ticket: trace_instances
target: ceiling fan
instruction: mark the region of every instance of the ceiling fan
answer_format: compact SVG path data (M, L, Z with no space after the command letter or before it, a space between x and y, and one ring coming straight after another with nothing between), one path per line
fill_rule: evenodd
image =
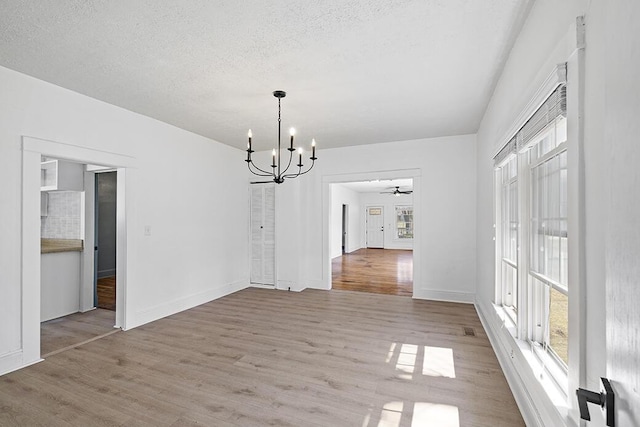
M399 186L395 186L397 187L389 187L389 189L396 188L392 191L382 192L379 194L391 194L397 196L401 195L402 194L410 194L414 191L410 190L406 190L402 191Z

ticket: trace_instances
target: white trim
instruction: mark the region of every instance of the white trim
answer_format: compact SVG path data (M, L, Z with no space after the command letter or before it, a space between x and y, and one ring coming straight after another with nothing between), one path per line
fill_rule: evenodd
M71 160L85 163L90 162L114 168L117 167L136 167L136 159L131 156L96 149L88 148L66 143L29 136L23 136L23 151L35 152L61 159Z
M423 289L415 289L415 285L414 288L413 299L418 299L451 302L473 304L475 301L475 293L458 292L450 291L425 290Z
M587 285L585 236L586 236L585 202L584 121L585 73L585 28L584 17L580 16L576 18L575 34L576 48L568 58L567 105L567 210L567 231L571 239L571 248L568 255L569 281L572 285L568 311L569 339L568 346L569 364L567 378L569 395L579 387L587 387L587 352L586 289ZM572 421L579 423L577 399L569 399Z
M413 193L414 219L420 214L421 187L420 183L421 169L405 169L401 170L375 171L359 173L324 175L321 178L322 200L322 266L322 282L315 280L309 282L308 287L316 289L331 289L331 272L330 239L331 193L331 184L379 179L383 180L409 178L413 179ZM415 295L417 284L421 283L421 263L415 262L421 258L421 237L418 229L420 224L414 220L413 273L413 290Z
M41 358L25 363L23 359L23 350L17 350L7 353L3 354L0 358L0 376L4 375L9 373L40 362L45 360Z
M484 328L527 426L537 426L541 427L552 426L560 427L569 425L567 415L567 408L561 405L555 406L554 400L559 401L564 400L550 375L546 375L543 366L539 364L537 359L526 342L514 339L510 333L504 328L504 320L500 316L500 307L485 308L484 304L476 303L475 307ZM507 316L503 312L502 316Z
M117 260L117 290L116 327L125 326L126 303L126 281L131 273L127 268L127 262L133 251L128 250L127 237L127 222L132 221L131 207L134 203L126 204L125 199L132 202L131 182L127 183L125 193L125 171L131 172L136 164L136 159L129 156L28 136L22 136L22 171L21 278L22 301L21 306L21 359L16 369L32 364L40 360L40 250L40 164L42 155L85 163L102 164L118 167ZM5 361L0 358L0 371L6 371Z
M567 82L567 67L565 62L557 65L547 77L527 104L513 122L513 123L499 140L500 142L492 157L493 159L497 155L518 131L533 115L540 107L554 90L559 86Z

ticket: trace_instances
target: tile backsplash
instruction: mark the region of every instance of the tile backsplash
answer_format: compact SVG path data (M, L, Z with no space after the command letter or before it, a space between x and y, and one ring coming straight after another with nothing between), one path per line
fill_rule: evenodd
M84 239L84 193L75 191L61 191L59 192L49 192L48 197L47 216L41 216L41 238L66 239Z

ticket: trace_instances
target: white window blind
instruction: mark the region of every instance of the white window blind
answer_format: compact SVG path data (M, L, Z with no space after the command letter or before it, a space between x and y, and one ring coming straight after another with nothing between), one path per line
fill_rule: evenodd
M494 158L494 163L496 167L500 167L510 155L515 154L520 151L530 143L536 135L560 117L566 117L566 85L560 85L546 100L516 133L503 147Z

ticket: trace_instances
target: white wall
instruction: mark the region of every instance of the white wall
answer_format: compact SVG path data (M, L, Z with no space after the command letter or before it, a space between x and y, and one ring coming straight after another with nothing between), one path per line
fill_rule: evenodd
M608 227L615 225L607 217L607 198L637 199L637 192L632 195L628 186L607 186L611 167L618 171L635 171L637 166L632 160L638 153L637 144L622 158L617 158L615 166L606 159L612 159L619 141L607 141L604 120L618 114L614 108L622 104L632 111L616 124L625 128L626 136L636 140L639 109L637 92L628 87L615 95L628 94L626 99L613 99L610 88L623 76L637 76L640 69L638 55L628 55L634 50L627 44L627 51L620 47L619 40L634 41L637 54L637 30L638 8L632 1L578 0L559 2L552 0L538 0L534 4L509 57L478 132L477 184L478 308L486 315L490 314L494 291L493 164L492 159L507 130L556 64L567 61L573 50L575 35L572 29L577 16L584 15L586 23L586 42L584 76L584 135L582 158L584 169L584 231L582 236L585 251L581 301L584 333L581 366L574 367L578 375L587 377L579 386L599 390L599 376L607 376L607 335L605 331L605 283L609 281L612 273L605 270L605 263L624 243L616 238L605 239ZM533 406L524 409L555 425L561 423L549 409L552 404L536 391L535 384L525 382L526 390L516 390L516 397L530 394L528 400ZM616 301L628 300L637 307L637 293L623 290L614 297ZM625 218L625 233L638 229L637 213ZM625 330L627 340L640 341L637 322ZM592 407L592 426L604 425L600 411ZM569 404L575 403L575 387L569 388ZM519 367L507 361L506 368L512 375ZM638 368L631 377L627 382L638 381ZM604 43L614 35L618 42ZM569 420L570 426L576 420L574 408L573 419ZM613 304L609 309L618 310ZM615 379L624 382L625 378Z
M362 242L362 218L360 198L360 194L339 184L331 184L331 216L330 220L331 236L331 253L330 257L334 258L342 255L342 205L348 205L348 220L345 252L349 253L355 251L363 247Z
M407 195L401 195L397 196L385 194L373 193L362 193L361 197L362 215L362 225L363 241L362 246L366 248L366 208L370 206L382 206L384 218L384 249L413 249L413 239L398 239L396 233L396 206L413 206L413 197L411 194Z
M467 135L322 150L321 141L315 168L308 174L277 186L276 203L279 220L288 223L300 222L297 229L277 230L277 246L298 248L293 258L278 258L278 274L296 282L296 290L308 287L326 289L330 287L330 184L371 179L414 178L414 203L417 238L414 242L414 297L472 302L475 297L475 176L475 135ZM268 151L253 156L261 165L271 161ZM280 209L295 197L300 210Z
M604 138L598 141L603 148L605 162L602 168L608 173L605 182L605 233L606 301L607 325L606 329L607 349L607 376L611 378L616 395L618 408L616 426L640 425L640 309L640 197L640 149L638 143L640 131L640 37L638 22L640 15L640 3L636 0L606 2L604 29L605 44L604 59L598 66L604 65L605 97L593 101L604 101L606 110L604 117Z
M0 176L3 185L0 191L0 290L0 373L37 361L37 354L22 355L21 304L22 280L21 276L22 170L21 136L25 135L130 157L137 167L127 172L127 246L129 259L125 327L130 328L217 297L248 284L248 200L243 158L243 152L160 122L0 67L0 157L3 161ZM151 236L144 236L145 225L151 226Z

